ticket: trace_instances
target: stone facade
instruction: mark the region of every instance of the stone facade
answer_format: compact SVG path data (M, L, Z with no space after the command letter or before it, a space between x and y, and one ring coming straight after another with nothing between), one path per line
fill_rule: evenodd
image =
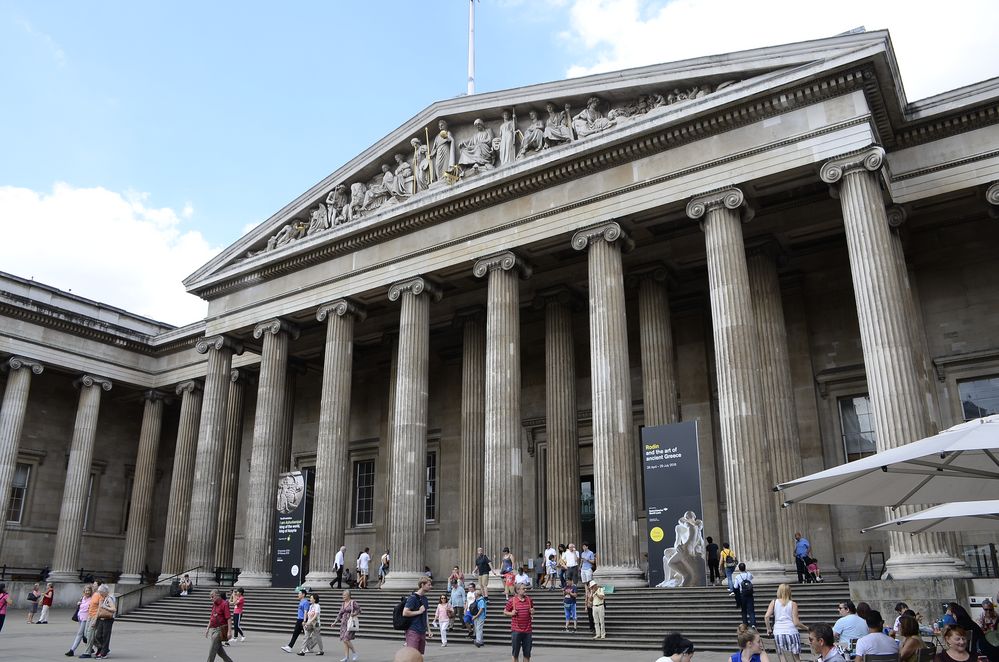
M761 579L780 580L791 563L789 533L803 528L827 574L855 577L869 550L886 554L894 577L965 575L959 547L996 541L984 534L913 541L858 534L885 514L876 508L806 506L781 514L770 489L777 481L846 461L844 407L863 395L878 448L893 447L963 420L962 389L966 381L999 375L999 267L993 258L999 203L999 89L988 81L914 104L897 98L895 65L886 33L879 31L485 94L435 104L288 205L184 282L211 305L208 320L177 329L9 275L0 275L0 388L0 498L10 506L0 559L7 566L50 567L68 582L79 569L124 573L123 581L228 563L243 569L243 585L269 584L277 474L285 468L317 470L310 580L323 581L340 543L352 559L366 546L374 558L391 548L395 581L411 582L427 565L438 575L469 562L480 544L496 559L505 545L521 560L534 558L545 542L592 542L602 559L599 573L617 585L640 584L646 564L639 430L643 424L698 420L705 534L732 544Z

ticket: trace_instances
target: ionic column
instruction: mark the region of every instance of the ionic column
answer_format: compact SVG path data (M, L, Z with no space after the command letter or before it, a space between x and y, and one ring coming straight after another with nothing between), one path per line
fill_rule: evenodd
M544 538L560 542L574 542L581 550L581 514L577 414L575 356L572 319L573 293L565 286L538 291L535 305L545 310L545 425L547 441L546 508L548 523Z
M520 344L518 275L525 278L530 275L530 268L512 252L506 251L480 259L473 265L473 273L477 278L487 277L485 396L485 440L483 496L483 547L491 558L500 559L503 547L509 547L517 559L524 559L522 517L523 509L523 474L521 452L522 428L520 410Z
M644 422L647 427L679 422L679 410L672 329L667 287L667 272L664 266L652 266L634 273L630 277L638 280L639 290L639 317L644 413Z
M741 222L750 218L741 189L729 188L694 197L687 205L687 215L693 219L700 219L705 237L719 399L719 427L721 434L726 487L729 539L736 554L762 583L784 580L784 566L779 562L775 542L776 518L769 465L770 455L760 381L759 339L752 304Z
M26 411L32 373L39 376L43 371L43 365L35 361L13 355L5 361L9 372L0 409L0 499L3 504L9 504L12 483L16 468L19 445ZM6 527L0 524L0 552L2 554Z
M802 476L801 448L797 425L798 417L795 403L788 344L788 339L776 262L780 249L774 242L750 249L748 261L749 286L759 342L760 378L763 410L770 442L771 477L774 484L793 480ZM777 536L775 542L779 559L790 572L795 572L794 548L794 533L801 532L808 537L808 525L804 507L781 508L781 498L774 492L771 505L777 517Z
M161 569L160 580L185 570L184 563L187 542L198 435L202 406L202 385L199 381L189 380L176 385L176 394L181 397L181 404L176 443L174 451Z
M310 557L310 572L306 581L311 584L326 584L335 577L332 568L336 552L344 542L344 534L348 524L349 493L351 482L351 468L348 451L353 357L354 323L365 318L364 308L345 298L320 307L317 313L318 321L327 323L327 327L320 410Z
M285 392L285 398L282 408L283 416L281 430L281 450L279 454L279 460L278 473L286 473L292 470L293 435L295 398L298 374L304 373L304 367L293 363L289 360L288 372L286 377Z
M462 330L463 343L462 352L461 439L459 487L459 516L458 555L463 561L462 568L467 573L471 573L476 548L483 545L483 461L485 450L485 359L486 336L483 309L477 307L459 311L458 315Z
M125 584L142 584L142 575L146 562L146 555L153 493L155 484L155 474L162 422L165 394L156 390L150 390L143 393L144 408L135 467L122 564L122 574L118 582Z
M102 391L110 391L112 384L109 380L85 374L74 383L80 388L80 393L63 493L51 572L49 580L55 582L79 582L79 550L87 498L88 486L92 465L93 449Z
M239 462L242 450L243 424L246 386L249 379L248 373L243 369L233 369L230 373L230 381L226 411L218 520L215 551L215 565L219 567L231 567L233 562L233 550L235 533L239 480Z
M875 146L825 162L820 171L821 180L829 184L837 184L843 214L870 400L879 451L894 448L933 434L919 377L919 362L913 360L917 353L913 346L898 260L894 257L888 222L877 174L884 162L884 149ZM967 572L963 564L949 553L946 537L939 534L910 535L890 532L890 554L886 572L896 579L965 576ZM893 511L886 510L886 517L893 518L919 509L911 507L901 507Z
M575 250L588 250L591 375L593 419L593 453L596 523L596 551L600 557L598 571L601 581L621 586L644 585L639 563L636 493L638 481L634 459L635 443L622 260L622 250L629 250L633 244L618 223L613 222L575 232L570 242Z
M429 367L429 307L431 300L440 300L441 292L422 276L392 284L388 294L390 301L401 301L396 386L391 443L389 518L389 542L392 558L392 569L384 586L390 588L413 588L421 575L425 562L425 552L426 440L428 409Z
M220 335L201 339L196 344L197 353L207 354L205 382L193 484L185 562L185 569L201 566L199 570L194 571L200 580L208 581L214 578L215 544L217 540L217 531L225 437L225 429L232 360L233 353L241 353L243 347Z
M263 340L251 456L249 490L247 504L244 542L246 553L238 582L239 586L269 586L271 579L271 558L278 473L284 448L283 433L285 422L286 389L289 339L298 337L298 329L283 320L274 319L257 325L253 332L254 338Z
M999 198L999 181L998 181L991 184L986 191L986 199L989 204L993 206L989 211L992 218L999 218Z

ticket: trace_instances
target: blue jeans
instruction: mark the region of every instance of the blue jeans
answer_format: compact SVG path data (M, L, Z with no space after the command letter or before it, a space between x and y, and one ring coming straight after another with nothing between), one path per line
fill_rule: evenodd
M734 573L734 568L725 567L725 572L729 591L734 591L733 577Z

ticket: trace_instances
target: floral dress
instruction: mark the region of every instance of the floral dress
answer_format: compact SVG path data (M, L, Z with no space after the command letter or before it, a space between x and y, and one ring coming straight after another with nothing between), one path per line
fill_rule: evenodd
M356 632L347 630L349 617L358 616L361 612L361 608L354 599L342 605L337 617L340 622L340 630L339 637L341 641L350 641L355 638Z

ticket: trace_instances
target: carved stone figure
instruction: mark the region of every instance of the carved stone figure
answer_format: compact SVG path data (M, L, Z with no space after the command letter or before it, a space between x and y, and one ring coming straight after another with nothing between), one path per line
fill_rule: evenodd
M656 587L679 587L691 584L704 570L704 556L703 523L693 511L686 511L675 527L675 539L673 547L664 549L663 560L664 580Z
M523 158L528 152L535 151L539 151L544 147L545 135L545 124L539 119L536 111L532 110L529 112L530 124L524 133L522 138L521 147L516 158Z
M346 220L346 209L349 202L349 198L346 185L342 183L335 186L328 195L326 201L330 226L338 225Z
M361 214L365 198L366 186L362 182L357 182L350 185L350 201L346 208L346 222L350 222L359 218Z
M556 111L556 106L552 103L547 103L546 108L548 113L548 117L545 123L544 138L546 146L551 146L572 141L574 138L573 129L571 123L571 113L570 106L566 103L564 111Z
M516 138L517 128L510 111L504 110L502 114L503 120L500 126L500 135L498 139L498 147L499 161L502 166L512 162L515 158L516 154Z
M372 211L382 205L390 196L392 191L395 187L395 177L388 165L384 164L380 167L383 173L380 179L378 178L367 188L362 205L363 210L368 211Z
M467 170L475 170L492 169L494 160L493 141L494 137L491 129L487 127L481 119L476 119L473 123L475 131L471 138L460 143L458 163L463 172Z
M608 129L615 125L615 120L606 118L599 110L600 103L600 99L596 97L591 97L587 102L586 108L573 118L572 126L579 138L583 138Z
M439 132L434 140L431 151L434 168L433 184L436 185L444 182L444 173L454 174L454 168L458 162L454 140L446 121L442 119L438 123Z
M413 194L414 177L412 167L402 154L397 153L392 156L396 164L395 171L395 189L391 192L394 197L405 198Z
M277 495L276 510L281 514L288 514L294 511L301 502L305 492L305 483L301 474L295 474L293 475L284 475L279 481L279 487Z
M416 192L426 190L430 185L433 172L433 164L428 155L427 146L422 144L418 138L413 138L411 141L414 151L413 164L414 181L416 185Z

